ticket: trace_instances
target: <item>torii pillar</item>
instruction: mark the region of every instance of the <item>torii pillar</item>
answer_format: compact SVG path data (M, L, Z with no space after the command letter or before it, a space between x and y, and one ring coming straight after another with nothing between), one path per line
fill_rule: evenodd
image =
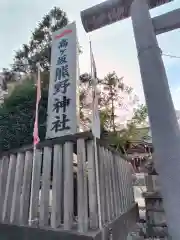
M143 0L134 0L131 6L131 14L138 55L139 64L146 101L148 108L149 117L152 133L152 139L155 150L155 163L156 169L159 174L159 179L167 221L169 232L173 240L177 240L180 239L180 131L168 83L167 77L161 54L161 49L159 48L154 27L150 16L148 4Z
M149 6L145 0L134 0L132 4L132 0L117 0L111 1L109 0L81 12L81 17L86 33L131 16L133 25L135 39L137 48L139 64L148 111L152 134L152 139L155 150L155 161L156 169L159 174L159 178L166 216L169 233L173 240L180 240L180 131L169 87L165 69L162 59L161 52L155 35L173 30L180 27L180 9L175 10L166 14L151 19L149 12L149 7L152 8L171 1L172 0L149 0Z

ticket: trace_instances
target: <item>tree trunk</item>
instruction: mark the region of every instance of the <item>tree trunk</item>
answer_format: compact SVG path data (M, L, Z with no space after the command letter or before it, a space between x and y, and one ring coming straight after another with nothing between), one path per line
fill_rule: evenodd
M110 88L111 100L111 106L112 109L111 112L112 110L111 115L112 120L111 118L112 124L112 128L114 133L116 131L115 120L115 112L114 101L114 97L113 88L111 84Z

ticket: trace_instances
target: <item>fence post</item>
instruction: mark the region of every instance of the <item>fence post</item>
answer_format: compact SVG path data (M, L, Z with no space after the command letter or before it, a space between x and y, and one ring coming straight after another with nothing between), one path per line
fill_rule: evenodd
M77 142L77 167L78 165L77 174L78 192L78 228L80 232L87 232L88 228L88 209L87 190L87 181L86 154L85 142L84 139L78 139Z
M25 155L25 159L24 174L23 178L22 193L21 198L20 215L20 224L24 224L22 225L28 224L29 216L30 197L30 192L32 172L33 157L33 153L31 151L27 151Z
M3 210L4 200L6 188L7 178L8 172L9 158L7 157L3 157L1 161L0 172L0 220L2 220Z
M114 192L113 187L112 172L112 168L110 158L109 150L108 149L104 150L106 151L106 156L107 166L109 181L110 193L111 205L110 203L111 210L110 214L110 218L112 221L115 215L114 206L114 201L113 190Z
M8 169L7 181L5 195L3 210L3 216L2 218L3 222L8 223L10 222L10 218L12 205L12 200L14 188L14 183L16 168L16 156L12 154L10 156L9 168Z
M43 163L42 181L41 189L40 206L40 222L39 220L40 226L47 226L49 222L49 199L50 181L51 166L52 156L52 148L46 147L44 148Z
M64 227L66 230L70 230L72 228L74 211L74 187L73 181L74 183L73 168L73 143L71 142L66 142L64 145L64 156L63 154L64 160Z
M13 223L18 224L20 221L20 203L22 187L22 183L24 170L24 162L25 158L24 157L24 153L18 153L17 157L17 161L15 177L14 185L14 189L12 201L11 217L10 219L11 223Z
M107 207L106 205L107 209L107 219L109 223L111 219L112 208L111 195L111 191L110 178L109 173L108 158L107 152L105 148L103 148L104 163L105 171L105 179L106 193L106 197L107 201L106 199Z
M97 196L96 181L96 177L95 170L96 172L95 165L94 152L94 148L93 141L91 140L87 142L87 151L88 169L88 176L89 194L89 206L90 224L90 228L93 229L97 229L98 227L98 222L97 205Z
M103 148L99 146L99 170L100 182L100 186L101 204L102 220L102 224L105 224L106 220L108 220L107 217L106 200L107 202L106 195L106 187L108 187L104 184L106 184L105 177L105 165L104 161L105 161L103 153Z
M62 195L63 187L62 189L63 175L63 168L62 170L63 164L63 146L61 145L55 145L54 148L54 156L53 175L52 194L52 202L51 221L51 226L52 228L56 228L61 225L62 206Z
M39 219L38 217L39 211L39 200L40 182L41 173L42 155L42 151L38 149L34 150L36 151L34 155L35 155L35 158L33 160L32 181L31 186L31 192L30 209L30 216L29 223L31 226L36 225Z

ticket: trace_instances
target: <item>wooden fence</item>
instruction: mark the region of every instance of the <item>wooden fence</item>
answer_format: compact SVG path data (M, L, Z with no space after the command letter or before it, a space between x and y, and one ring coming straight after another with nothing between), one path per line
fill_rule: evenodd
M32 147L24 148L2 154L0 164L0 222L24 226L49 227L53 229L62 229L69 230L73 229L81 233L85 233L93 229L98 229L98 219L96 177L94 155L94 144L90 133L83 133L52 140L48 140L38 145L35 153L35 157L33 161L33 151ZM102 216L102 224L107 225L132 208L134 204L134 198L129 163L123 159L118 153L98 141L97 143L100 183L100 196Z

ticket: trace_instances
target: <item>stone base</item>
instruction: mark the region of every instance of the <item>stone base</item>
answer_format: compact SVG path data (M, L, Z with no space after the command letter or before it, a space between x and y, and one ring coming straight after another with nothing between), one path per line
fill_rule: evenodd
M168 230L167 228L165 214L163 206L163 201L161 196L159 192L147 192L143 194L144 199L145 197L146 213L146 223L147 221L146 233L148 237L167 237L168 235Z

